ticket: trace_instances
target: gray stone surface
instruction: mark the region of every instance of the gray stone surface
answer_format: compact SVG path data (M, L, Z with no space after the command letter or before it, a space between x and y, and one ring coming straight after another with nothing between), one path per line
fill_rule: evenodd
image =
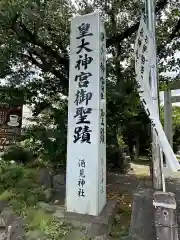
M121 237L121 240L136 240L135 238L133 239L132 236L127 236L125 237Z
M8 225L11 227L10 240L17 240L17 239L21 240L25 240L26 238L24 229L21 223L22 222L17 221L19 220L15 220L10 224L12 225Z
M114 240L111 237L106 234L95 236L91 236L91 238L85 230L75 229L74 229L69 233L67 234L64 240Z
M53 199L56 200L60 200L61 203L64 203L66 194L66 188L65 181L66 183L65 174L63 173L59 173L61 174L54 175L52 179L53 185Z
M0 240L7 240L7 237L5 232L1 230L0 233Z
M113 221L116 215L118 209L117 204L117 202L113 200L109 200L99 216L86 215L82 214L67 212L65 212L65 219L69 219L73 220L74 219L79 220L83 222L89 222L95 224L103 224L107 225Z
M46 187L47 188L52 188L52 175L51 171L52 173L51 169L43 168L41 170L40 168L38 175L38 180L37 178L38 183Z
M143 240L156 240L156 235L154 223L154 215L153 196L153 191L149 189L141 189L134 194L133 204L132 211L131 220L130 231L130 235L132 239Z
M26 234L26 240L46 240L46 237L42 235L43 234L38 231L28 231Z
M64 204L65 203L66 191L66 186L64 185L60 186L59 185L58 189L56 188L57 189L53 189L52 194L53 201L54 200L59 200L61 204Z
M56 205L55 207L55 205L43 202L38 202L38 204L37 205L41 208L47 212L52 213L54 213L56 211L57 207Z
M1 213L2 222L4 222L4 226L6 226L10 223L15 219L15 215L14 215L12 207L8 206L4 208Z
M168 192L171 192L175 194L177 208L176 211L178 225L179 227L178 226L179 238L180 236L180 176L177 177L179 178L172 177L174 178L171 178L166 181L166 187ZM179 174L179 173L180 172L176 173Z
M171 192L175 194L176 196L176 200L177 200L179 199L180 201L180 181L173 179L166 182L166 190L167 192Z
M108 236L105 234L100 236L96 236L92 239L95 240L112 240L110 239L114 240L109 236Z
M82 237L85 236L87 240L90 236L92 240L102 240L109 240L110 237L107 235L110 233L112 224L114 223L115 217L118 209L116 201L110 200L112 201L108 201L100 216L95 216L79 214L74 213L66 212L64 206L61 206L44 203L40 202L38 205L47 211L52 213L52 214L56 219L57 220L66 222L72 225L74 227L73 228L72 232L68 233L65 239L66 240L80 240L81 235Z
M0 214L0 240L7 240L6 228L6 224L4 219ZM3 210L8 204L8 202L4 200L0 200L0 212L1 214Z
M17 240L17 239L21 240L25 240L25 230L24 232L25 221L15 215L11 206L6 205L2 211L1 214L1 225L0 240L6 240L8 239L13 240Z
M176 201L177 207L177 219L179 227L178 229L179 231L179 237L180 235L180 174L179 172L175 174L173 174L173 177L166 179L166 190L167 192L171 192L175 194ZM146 189L150 189L153 187L146 184L146 182L142 181L141 181L141 184L137 187L140 188Z
M53 214L54 217L58 219L64 219L64 214L65 212L64 207L59 207L61 206L57 207L55 212Z
M62 185L64 186L66 182L65 175L64 173L59 173L61 174L54 175L52 178L53 184L53 188L58 190L59 186L63 186Z
M6 206L8 205L8 201L6 200L0 200L0 214L5 207Z
M16 239L24 240L25 238L25 232L24 227L26 223L24 222L26 221L18 217L13 213L12 213L7 217L6 222L6 234L8 234L9 233L11 237L10 240L18 240Z
M84 240L86 236L85 232L77 229L75 229L73 230L66 235L64 239L65 240Z
M106 235L106 239L111 231L112 225L114 222L117 211L118 211L117 202L113 200L109 200L100 215L98 216L85 215L81 214L66 212L65 210L64 214L64 218L66 222L70 223L74 226L83 228L85 232L87 237L92 237L90 238L95 239L95 237L101 236L101 237Z
M53 196L52 191L51 189L46 189L44 190L45 200L46 202L50 202L51 201Z

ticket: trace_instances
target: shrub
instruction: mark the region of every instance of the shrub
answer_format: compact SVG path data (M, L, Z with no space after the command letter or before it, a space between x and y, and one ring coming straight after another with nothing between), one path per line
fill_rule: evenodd
M12 164L1 160L0 163L0 187L3 189L11 189L16 187L18 182L23 180L23 167L22 165Z
M45 236L46 240L58 240L63 238L67 232L71 230L71 225L67 224L63 223L65 222L56 221L53 217L53 216L47 213L42 209L33 208L28 208L26 212L27 216L28 223L28 229L34 230L34 229L38 230Z
M23 165L19 165L15 163L13 164L8 164L7 162L1 161L0 164L0 185L2 196L1 194L0 198L4 199L6 198L16 205L18 205L24 202L29 206L33 206L34 205L39 201L44 199L45 197L44 191L45 191L44 187L37 184L36 181L36 173L33 174L32 171L27 170Z
M22 163L24 164L29 162L33 160L34 158L33 154L27 149L21 146L19 146L15 145L15 146L10 147L7 152L2 155L2 159L5 161L12 161L12 160L16 162L17 163Z

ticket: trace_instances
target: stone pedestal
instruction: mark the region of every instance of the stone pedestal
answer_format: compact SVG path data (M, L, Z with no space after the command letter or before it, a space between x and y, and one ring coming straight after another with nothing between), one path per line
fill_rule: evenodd
M141 240L156 240L156 235L154 223L154 215L153 196L153 191L149 189L142 189L137 192L134 195L133 203L131 220L130 233L130 239Z
M67 234L65 240L75 240L86 239L99 240L97 239L108 240L109 238L109 234L111 231L112 226L114 222L116 214L118 210L117 203L116 201L111 200L109 201L108 201L103 210L99 216L88 215L84 214L73 213L65 211L65 209L61 207L57 207L52 208L53 215L56 219L72 224L73 228L71 232Z

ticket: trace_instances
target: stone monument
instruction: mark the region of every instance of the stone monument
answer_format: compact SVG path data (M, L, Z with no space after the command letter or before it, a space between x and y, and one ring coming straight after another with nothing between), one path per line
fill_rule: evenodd
M106 39L104 26L101 20L99 12L89 14L73 18L71 24L70 62L68 117L68 133L67 156L66 189L66 211L75 213L92 215L97 216L101 213L106 203Z

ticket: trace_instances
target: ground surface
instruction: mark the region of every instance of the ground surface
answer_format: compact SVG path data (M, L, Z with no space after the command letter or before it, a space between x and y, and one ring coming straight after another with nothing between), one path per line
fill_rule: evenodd
M107 190L108 198L110 199L114 199L118 200L119 208L119 212L116 219L117 223L114 228L113 233L112 235L113 239L119 239L119 237L123 235L127 235L131 217L131 211L133 196L134 191L138 189L141 185L145 183L147 186L151 187L152 185L150 178L149 169L148 165L140 164L136 164L132 163L131 165L131 169L132 169L128 174L122 175L124 174L114 173L109 173L107 179Z
M150 178L149 166L143 160L144 164L143 162L137 164L131 163L131 169L132 169L129 173L124 175L116 173L109 173L107 179L107 188L108 198L110 199L114 199L118 200L119 204L119 213L117 217L117 223L114 228L113 234L113 239L118 239L122 235L127 235L131 218L131 212L133 197L133 193L138 190L137 189L142 187L144 186L150 188L152 188L152 182ZM171 179L167 180L170 181L175 187L177 182L179 186L180 178L180 172L177 172L172 175Z
M116 217L116 223L113 228L112 234L112 239L116 240L120 240L122 236L128 235L129 226L131 218L131 211L133 199L133 194L138 188L145 187L152 188L152 183L150 177L149 171L149 167L146 161L142 161L137 164L131 163L131 171L127 174L122 174L113 172L107 174L107 195L109 199L114 199L118 201L119 209L118 213ZM37 212L36 210L30 211L31 209L27 208L29 214L36 217L32 222L33 222L34 226L38 226L41 231L42 223L44 224L45 217L44 212L40 211L37 218ZM49 216L48 214L46 224L48 226L43 226L43 231L48 230L51 235L57 233L57 229L63 228L55 223L53 221L50 227L50 223ZM173 177L175 181L170 180L175 187L176 185L176 181L180 182L180 173L176 173ZM57 205L64 205L64 194L62 197L62 204L60 200L53 202ZM20 194L21 192L22 186L18 184L20 190ZM18 190L17 192L16 198L21 196L22 194L19 196ZM51 238L47 238L51 240L56 239L60 238L55 238L49 237ZM0 240L4 238L1 238L1 230L0 233ZM27 197L29 197L29 191L28 191ZM29 188L34 191L34 188ZM17 182L15 187L17 188ZM34 194L30 194L30 195L34 196ZM9 179L8 175L6 178ZM34 212L34 215L31 213ZM62 229L63 234L64 230ZM33 221L39 219L37 221Z

